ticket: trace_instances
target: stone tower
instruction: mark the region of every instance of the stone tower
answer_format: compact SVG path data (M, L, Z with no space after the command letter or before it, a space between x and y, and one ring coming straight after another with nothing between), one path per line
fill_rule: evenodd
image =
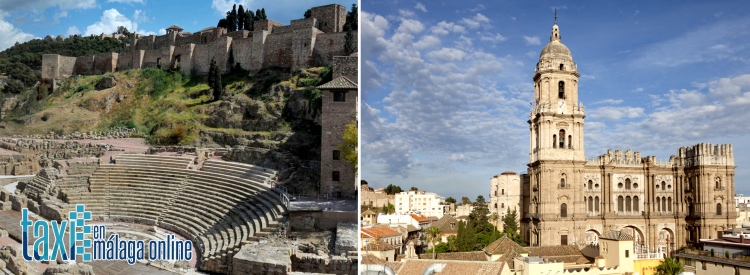
M533 78L535 90L534 104L530 114L530 157L528 166L530 195L529 215L537 226L550 226L541 224L538 220L554 220L562 218L585 218L586 213L580 195L572 185L583 180L582 170L585 164L583 126L585 117L583 107L578 101L578 83L579 73L570 51L562 42L559 28L556 21L552 28L549 44L545 46L540 55Z

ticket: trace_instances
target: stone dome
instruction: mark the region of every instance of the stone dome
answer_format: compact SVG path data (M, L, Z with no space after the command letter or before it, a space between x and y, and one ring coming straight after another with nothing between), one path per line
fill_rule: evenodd
M542 49L540 56L540 60L549 59L563 59L571 61L573 60L571 52L568 47L563 44L558 40L553 40L546 46Z

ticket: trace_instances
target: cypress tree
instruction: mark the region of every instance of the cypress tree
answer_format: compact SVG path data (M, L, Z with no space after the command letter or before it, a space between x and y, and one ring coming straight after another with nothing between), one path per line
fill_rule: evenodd
M242 5L239 5L239 9L237 11L238 21L238 25L237 29L240 30L245 30L245 17L246 15L244 9Z
M252 10L247 10L244 17L245 21L244 25L246 30L253 31L254 29L254 24L255 16Z

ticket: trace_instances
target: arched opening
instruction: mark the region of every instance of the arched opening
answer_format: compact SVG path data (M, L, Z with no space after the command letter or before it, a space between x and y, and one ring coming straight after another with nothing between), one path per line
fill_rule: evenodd
M553 135L553 148L557 148L557 135Z
M668 199L668 211L671 212L672 210L672 199L670 196Z
M594 245L598 244L599 234L596 230L590 229L592 230L587 230L585 233L585 241L587 245Z
M501 195L504 195L504 189L501 190Z
M623 207L624 202L624 198L621 196L619 196L618 199L618 211L620 212L624 211L624 205Z
M626 211L630 212L631 210L632 212L632 200L630 196L627 196L626 199Z
M497 203L495 203L494 206L495 209L499 208L498 207Z
M631 189L631 181L628 177L625 181L625 189L627 190Z
M589 212L593 212L594 210L593 201L593 197L589 196L591 197L588 197L588 210Z
M589 180L588 183L588 189L592 189L593 185L593 184L592 180Z
M504 208L504 203L501 203L501 208Z
M660 207L660 201L661 201L660 197L656 197L656 201L657 211L661 212L662 211Z
M559 143L559 148L563 149L564 147L565 149L565 130L563 130L561 129L559 133L560 140Z
M716 189L721 189L721 178L717 177L715 181Z
M572 149L572 136L570 135L568 135L568 149Z
M566 98L565 97L565 83L562 81L561 80L558 84L558 97L562 99Z
M600 210L599 206L600 204L598 195L596 198L595 196L595 212L597 212L597 214Z
M560 217L562 218L566 218L567 216L567 205L564 203L562 203L560 207Z
M565 179L563 178L561 178L560 185L561 188L565 188Z
M716 215L722 215L722 206L719 202L716 206Z
M564 64L560 64L559 67L560 70L564 70Z
M157 58L157 63L156 61L157 68L161 69L161 58Z
M661 189L664 190L666 189L666 184L663 180L661 183Z
M638 196L634 196L633 199L633 211L638 212L639 210L639 200Z

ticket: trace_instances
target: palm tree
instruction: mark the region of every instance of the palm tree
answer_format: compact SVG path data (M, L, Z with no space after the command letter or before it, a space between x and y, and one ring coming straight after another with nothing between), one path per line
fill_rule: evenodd
M433 253L433 259L437 258L436 257L436 248L435 241L439 241L442 237L443 233L439 228L432 226L428 228L427 227L426 234L427 240L433 244L433 249L432 247Z
M495 229L496 231L497 229L497 222L500 218L497 212L493 212L489 217L489 220L493 223L494 227L493 234Z
M665 258L661 263L661 264L657 266L656 270L658 275L676 275L681 273L684 271L682 263L673 258Z
M447 241L448 247L451 252L455 252L458 250L457 241L457 236L455 235L451 235L447 237Z

